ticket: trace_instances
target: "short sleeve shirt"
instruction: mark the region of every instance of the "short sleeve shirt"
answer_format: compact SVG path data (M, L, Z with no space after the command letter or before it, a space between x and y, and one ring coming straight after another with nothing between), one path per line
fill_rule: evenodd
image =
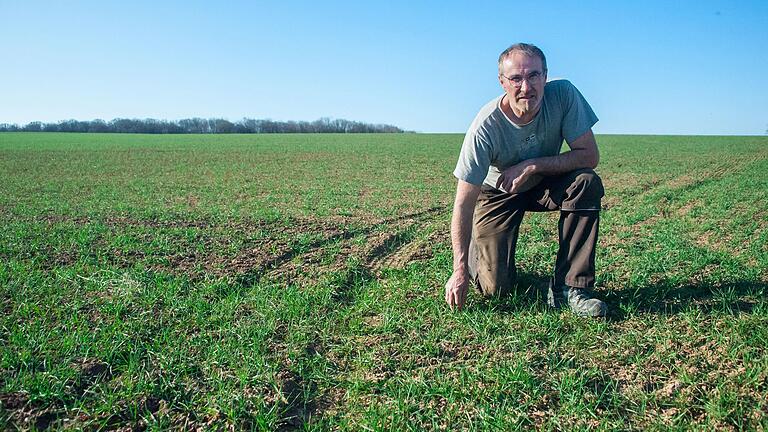
M503 95L496 98L484 106L475 118L465 136L459 158L454 173L456 178L478 186L484 183L494 187L503 170L524 160L559 154L564 139L569 144L585 133L599 120L581 93L568 80L554 80L546 83L540 111L530 123L521 126L513 123L502 110L500 105Z

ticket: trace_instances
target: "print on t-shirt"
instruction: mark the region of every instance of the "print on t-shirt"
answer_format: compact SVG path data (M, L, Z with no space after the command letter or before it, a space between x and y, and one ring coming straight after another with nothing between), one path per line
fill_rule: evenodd
M530 159L538 156L539 146L539 142L535 133L521 140L520 155L522 160Z

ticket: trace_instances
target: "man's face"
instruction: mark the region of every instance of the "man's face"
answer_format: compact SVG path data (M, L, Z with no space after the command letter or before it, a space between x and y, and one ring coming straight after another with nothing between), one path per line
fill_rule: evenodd
M544 93L546 78L540 58L536 56L529 56L522 52L514 51L501 64L499 80L506 93L510 107L518 117L531 119L539 110Z

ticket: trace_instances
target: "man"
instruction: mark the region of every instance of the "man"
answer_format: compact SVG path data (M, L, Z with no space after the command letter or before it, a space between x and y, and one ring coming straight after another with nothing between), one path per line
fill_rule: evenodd
M554 274L548 295L548 303L555 308L567 304L577 315L598 317L607 314L607 304L589 296L586 290L594 285L595 268L594 263L599 221L600 200L604 193L601 180L593 170L598 164L599 154L591 128L598 120L588 103L573 85L564 79L547 82L547 64L543 52L534 45L519 43L507 48L499 57L499 80L504 92L481 109L466 134L454 174L458 180L451 227L452 248L454 253L453 274L446 284L445 298L450 307L461 309L465 303L470 280L486 296L503 295L511 289L516 277L514 254L520 225L525 211L560 211L559 230L559 245ZM571 151L559 153L564 139Z

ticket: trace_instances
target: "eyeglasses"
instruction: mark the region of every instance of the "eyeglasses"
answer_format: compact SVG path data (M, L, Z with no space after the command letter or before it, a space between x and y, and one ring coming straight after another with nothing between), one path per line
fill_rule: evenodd
M527 80L530 85L536 85L540 83L544 77L543 73L538 71L534 71L527 75L527 78L520 75L516 75L509 77L502 74L499 75L503 77L510 81L512 85L516 88L521 88L524 80Z

